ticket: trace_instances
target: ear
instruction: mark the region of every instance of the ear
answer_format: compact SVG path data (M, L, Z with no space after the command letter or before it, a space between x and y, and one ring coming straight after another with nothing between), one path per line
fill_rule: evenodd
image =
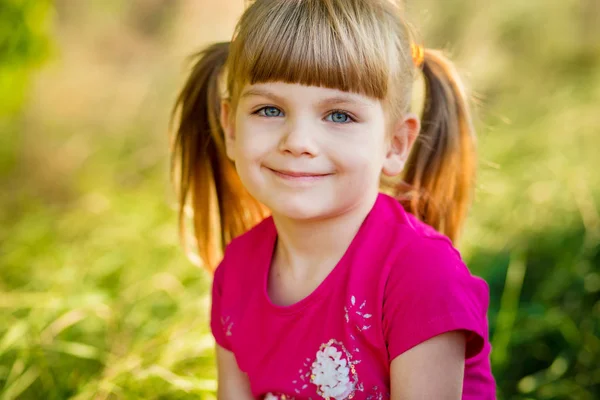
M397 176L403 169L411 149L420 131L420 119L413 113L409 113L404 115L402 119L397 122L392 128L388 151L383 165L382 172L388 176Z
M231 106L229 101L221 101L220 117L220 121L222 128L224 132L224 137L227 156L234 162L234 155L235 131L234 115L231 114Z

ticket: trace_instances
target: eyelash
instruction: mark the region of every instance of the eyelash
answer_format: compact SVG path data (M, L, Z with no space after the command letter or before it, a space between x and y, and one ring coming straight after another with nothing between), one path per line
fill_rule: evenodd
M328 116L339 113L344 115L347 116L349 120L347 122L343 122L337 123L335 124L345 124L357 122L356 118L346 111L342 110L335 109L330 111L327 115ZM254 115L258 115L262 117L269 118L275 118L273 117L268 117L265 115L260 115L261 111L272 108L276 109L280 112L283 113L278 107L272 106L264 106L257 110L252 113Z

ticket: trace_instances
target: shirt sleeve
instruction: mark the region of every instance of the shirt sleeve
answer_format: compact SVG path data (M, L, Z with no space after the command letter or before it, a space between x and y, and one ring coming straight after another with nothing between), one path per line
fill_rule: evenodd
M417 345L440 334L457 330L465 331L467 336L466 359L471 358L480 353L487 339L486 318L489 301L489 291L487 283L480 278L473 276L462 261L459 253L452 246L449 241L442 238L421 237L413 241L400 253L399 258L391 268L385 288L383 306L383 329L391 362L394 358Z
M228 335L229 322L222 312L222 305L224 298L223 294L224 292L224 278L226 266L228 260L227 256L227 252L225 252L225 256L215 271L212 286L211 311L211 317L210 322L211 330L217 344L226 349L232 351Z

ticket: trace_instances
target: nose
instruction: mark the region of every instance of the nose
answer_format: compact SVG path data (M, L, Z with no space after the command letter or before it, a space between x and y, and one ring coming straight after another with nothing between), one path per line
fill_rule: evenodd
M311 157L316 157L318 154L318 148L314 138L315 128L305 121L292 121L284 127L286 130L279 143L278 150L284 154L291 155L298 157L304 156Z

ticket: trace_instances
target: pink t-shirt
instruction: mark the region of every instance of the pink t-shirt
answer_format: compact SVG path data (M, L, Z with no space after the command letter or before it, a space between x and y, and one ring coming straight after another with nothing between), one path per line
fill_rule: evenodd
M214 276L211 327L216 343L234 353L240 369L248 375L253 396L263 399L387 399L390 395L390 363L397 356L424 341L442 333L455 330L468 330L463 399L495 399L495 383L490 369L487 312L489 293L486 281L472 276L449 240L405 211L396 200L380 193L375 204L342 258L325 280L308 296L295 304L284 307L273 305L267 294L267 279L277 235L273 219L268 218L230 243Z

